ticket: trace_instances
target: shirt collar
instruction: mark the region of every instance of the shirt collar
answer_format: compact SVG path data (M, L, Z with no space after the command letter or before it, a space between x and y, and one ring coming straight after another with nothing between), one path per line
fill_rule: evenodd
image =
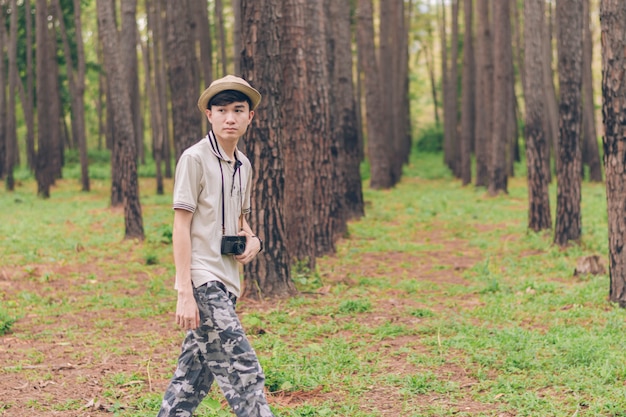
M218 157L218 158L227 162L232 162L232 159L229 158L217 140L212 129L206 137L209 143L209 146L213 154ZM236 156L239 151L235 149Z

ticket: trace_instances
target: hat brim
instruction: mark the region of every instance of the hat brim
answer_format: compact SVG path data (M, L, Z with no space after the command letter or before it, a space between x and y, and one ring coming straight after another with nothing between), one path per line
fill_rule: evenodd
M202 93L198 101L198 107L203 114L207 108L208 102L216 95L224 91L233 90L243 93L251 100L251 110L255 110L261 100L261 95L256 89L237 82L222 82L217 84L216 84L209 87Z

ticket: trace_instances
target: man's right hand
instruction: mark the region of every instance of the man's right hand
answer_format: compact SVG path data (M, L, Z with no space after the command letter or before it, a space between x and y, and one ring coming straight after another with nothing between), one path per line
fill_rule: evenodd
M176 322L183 330L192 330L198 328L200 325L199 311L193 293L179 292L178 295L176 311Z

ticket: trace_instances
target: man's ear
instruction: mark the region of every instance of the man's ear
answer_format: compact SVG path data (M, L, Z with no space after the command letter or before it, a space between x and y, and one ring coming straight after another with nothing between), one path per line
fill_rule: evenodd
M255 114L256 113L252 110L250 110L249 115L249 123L252 120Z
M210 123L211 121L212 113L210 109L206 109L205 112L205 114L207 118L209 121Z

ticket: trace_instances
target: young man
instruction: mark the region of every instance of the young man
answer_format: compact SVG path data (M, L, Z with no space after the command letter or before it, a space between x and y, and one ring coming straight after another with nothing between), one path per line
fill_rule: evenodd
M200 96L198 106L212 124L212 130L207 136L184 152L177 163L173 199L174 216L173 247L178 297L176 311L176 323L187 332L175 373L166 391L158 417L189 417L209 391L213 381L217 381L234 413L240 417L273 417L263 392L265 379L255 353L247 339L235 311L236 298L241 294L238 263L247 264L263 249L263 243L251 230L244 216L250 211L251 166L246 156L237 150L237 144L254 117L254 111L262 96L243 79L230 75L213 82ZM245 241L245 250L236 241L238 235Z

